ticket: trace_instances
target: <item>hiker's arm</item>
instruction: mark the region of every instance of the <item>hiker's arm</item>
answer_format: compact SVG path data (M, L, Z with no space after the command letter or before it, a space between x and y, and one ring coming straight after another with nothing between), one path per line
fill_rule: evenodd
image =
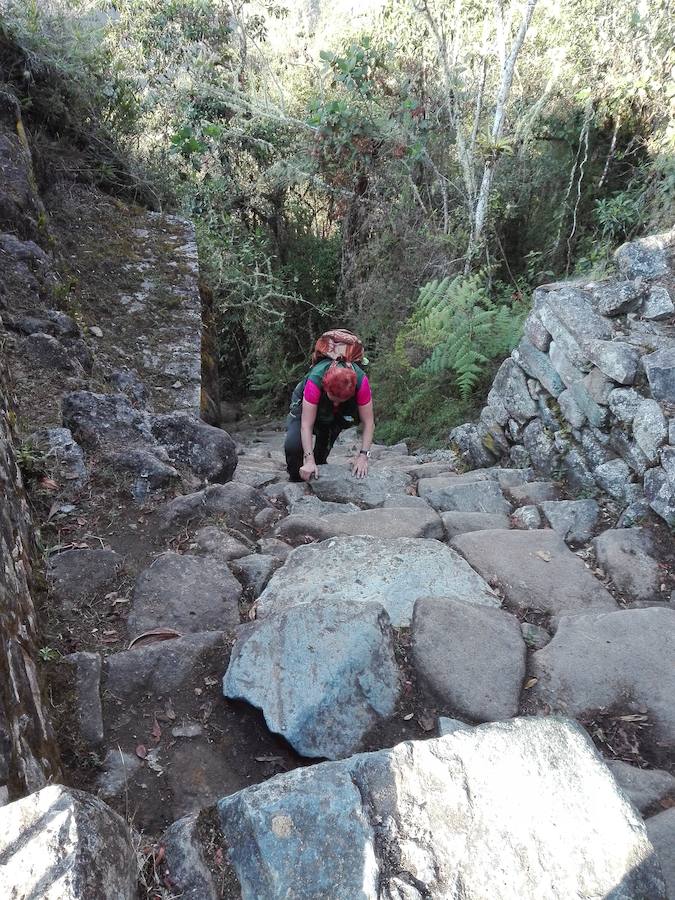
M375 424L372 400L366 404L359 407L359 414L362 426L362 433L361 450L370 450L373 440ZM363 453L359 452L353 461L352 466L352 471L355 476L359 478L365 477L368 473L368 457Z
M316 420L318 408L318 404L313 404L303 399L301 419L301 439L303 454L303 464L300 470L300 476L303 480L308 481L313 477L318 478L318 468L314 460L313 447L313 428Z

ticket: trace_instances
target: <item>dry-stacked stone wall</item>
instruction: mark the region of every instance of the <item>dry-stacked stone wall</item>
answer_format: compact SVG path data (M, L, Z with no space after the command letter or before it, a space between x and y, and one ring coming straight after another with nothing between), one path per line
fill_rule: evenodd
M4 367L0 368L0 715L0 805L42 787L58 773L57 750L42 702L36 663L37 646L37 624L31 591L34 545L31 518L22 485L12 434L7 373ZM0 324L0 347L5 332Z
M513 466L533 466L539 473L564 479L579 495L601 491L624 505L623 524L634 524L651 509L672 526L675 519L675 230L622 245L615 254L616 273L606 280L594 282L578 279L545 285L536 290L521 342L499 369L478 422L457 427L449 435L470 467L488 466L507 458Z

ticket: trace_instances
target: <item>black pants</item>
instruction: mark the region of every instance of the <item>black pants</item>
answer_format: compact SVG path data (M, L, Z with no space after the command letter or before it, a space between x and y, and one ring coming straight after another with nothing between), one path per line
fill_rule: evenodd
M301 481L299 471L304 461L301 437L301 417L290 414L287 420L287 431L284 446L288 473L291 481ZM350 427L352 423L343 423L337 419L334 423L327 425L317 423L314 427L315 442L314 449L314 461L319 465L325 464L335 441L344 427Z

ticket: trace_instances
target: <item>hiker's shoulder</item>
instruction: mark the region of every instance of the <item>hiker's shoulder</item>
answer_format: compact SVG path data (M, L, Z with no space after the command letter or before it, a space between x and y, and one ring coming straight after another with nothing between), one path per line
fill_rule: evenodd
M307 374L307 380L312 382L320 387L326 371L333 360L327 359L323 359L314 365Z

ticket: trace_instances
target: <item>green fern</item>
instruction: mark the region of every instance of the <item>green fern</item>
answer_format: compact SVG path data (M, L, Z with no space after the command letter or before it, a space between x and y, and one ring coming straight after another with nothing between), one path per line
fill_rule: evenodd
M491 360L508 354L519 339L523 316L521 312L507 305L498 305L490 298L481 273L468 276L461 276L428 282L421 288L415 310L405 330L407 337L419 346L430 350L429 355L418 368L419 372L433 376L447 370L454 372L460 396L466 399L472 393Z

